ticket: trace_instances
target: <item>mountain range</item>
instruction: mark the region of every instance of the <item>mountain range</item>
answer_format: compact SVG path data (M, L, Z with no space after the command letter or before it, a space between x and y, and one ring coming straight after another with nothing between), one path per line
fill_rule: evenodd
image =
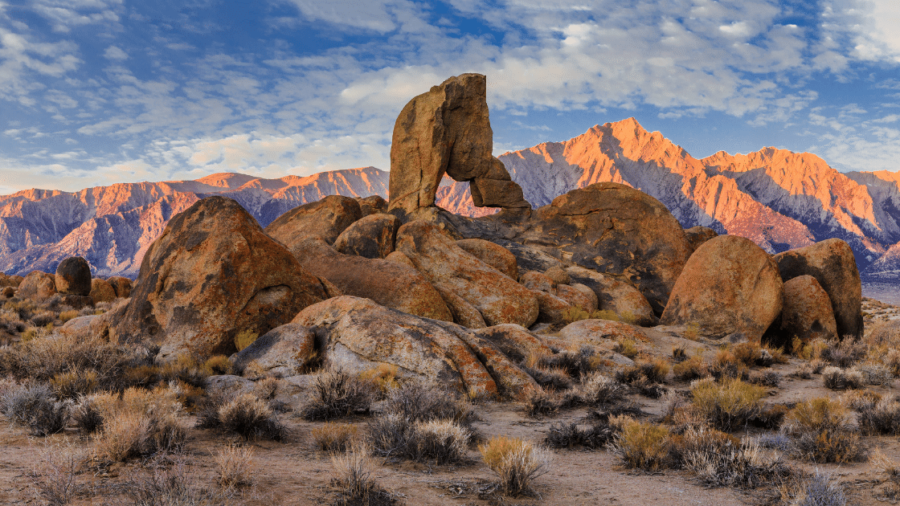
M662 201L685 228L700 225L725 233L747 237L772 254L836 236L850 243L864 278L877 281L900 281L900 172L838 172L816 155L767 147L747 155L722 152L698 160L658 132L647 132L633 117L617 122L594 126L585 133L564 142L549 142L498 156L534 208L549 204L557 195L598 182L613 181L637 188ZM372 167L318 173L307 177L289 176L275 180L234 173L215 174L193 181L127 183L92 188L73 193L51 190L28 190L0 198L0 272L24 274L34 269L53 271L57 263L69 255L85 256L99 275L136 275L145 249L160 234L169 218L207 195L225 195L239 201L264 227L287 210L330 194L363 197L377 194L387 198L388 173ZM437 205L455 213L482 217L497 210L473 207L467 184L446 179L438 192Z

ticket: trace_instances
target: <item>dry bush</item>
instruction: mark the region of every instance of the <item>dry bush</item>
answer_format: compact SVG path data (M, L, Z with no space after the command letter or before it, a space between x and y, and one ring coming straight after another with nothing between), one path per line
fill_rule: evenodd
M819 358L836 366L842 368L846 368L850 367L865 357L867 352L867 347L865 343L849 337L847 337L842 340L834 340L827 343L828 346L821 350Z
M636 361L634 366L626 367L616 372L616 380L622 383L633 385L642 382L652 384L660 383L664 381L670 369L669 364L663 359L653 359L648 361Z
M846 406L855 411L859 411L863 409L872 408L882 399L882 395L876 392L869 390L852 390L842 395L841 402Z
M32 435L42 437L61 432L67 424L70 407L70 403L57 401L50 386L40 383L18 385L6 389L0 398L0 412L6 416L12 424L26 427Z
M545 439L546 444L553 448L566 448L583 447L593 449L603 448L612 441L616 431L609 423L608 418L596 420L585 429L580 429L576 423L565 423L551 424Z
M522 404L523 410L526 415L533 418L550 415L556 413L567 404L565 394L550 390L539 389L528 394Z
M817 469L815 473L811 478L800 484L798 488L794 491L790 491L786 494L790 500L789 504L799 506L846 506L848 502L842 488L839 483L831 479Z
M303 418L313 421L320 420L328 420L358 414L368 413L374 398L374 394L371 383L365 381L338 368L334 368L320 373L316 378L313 384L312 393L308 403L301 411Z
M769 370L767 371L751 371L747 379L749 383L761 386L767 387L778 388L782 378L780 374L774 371Z
M234 344L238 352L246 348L252 344L258 339L259 335L258 333L251 330L245 330L238 332L234 339Z
M859 372L862 377L863 383L867 385L882 386L889 386L893 380L893 373L886 367L879 364L862 364L856 366L854 369Z
M670 467L672 463L672 453L673 449L670 431L666 427L650 423L639 422L631 419L622 422L620 429L615 438L612 446L614 452L620 459L626 467L640 469L648 471L656 471Z
M549 369L563 370L569 378L576 378L583 377L593 372L597 369L597 360L598 356L593 348L589 346L581 346L576 348L564 350L552 355L544 355L540 356L539 365Z
M891 373L895 377L900 376L900 349L892 348L882 355L882 360L884 365Z
M75 369L70 371L56 374L49 382L59 399L72 399L92 393L98 387L98 377L96 371L92 370Z
M148 391L132 388L124 391L121 396L110 394L93 395L92 400L102 419L101 430L94 435L94 457L101 462L118 462L130 459L178 450L182 448L187 435L185 426L181 418L181 405L176 401L174 393L166 389L159 389Z
M128 504L132 506L225 506L234 504L229 495L218 493L200 486L193 474L189 472L187 463L183 455L177 454L172 458L167 455L162 455L126 474L126 478L119 488L123 494Z
M622 401L625 396L626 390L625 386L614 379L599 372L594 373L583 377L578 390L578 396L581 402L589 406L602 406L615 404Z
M493 438L489 441L479 446L483 461L492 471L498 475L500 487L506 495L514 497L532 492L532 483L535 479L549 471L550 461L549 453L529 442L519 439L500 436Z
M794 442L794 452L801 457L816 462L852 462L860 459L864 453L857 434L852 430L850 412L841 402L824 398L817 398L798 403L787 415L783 427L784 432L792 437Z
M858 411L858 422L860 430L863 434L870 435L900 435L900 401L895 397L891 396L880 400L875 403L862 406Z
M861 387L864 382L862 374L858 371L854 369L845 370L838 367L828 366L822 372L823 383L825 387L833 390L856 389Z
M383 408L385 413L397 414L414 422L436 420L451 420L464 427L470 428L472 423L478 418L471 403L446 389L430 383L420 382L408 382L399 388L392 391L388 397Z
M252 394L243 394L232 400L220 403L215 411L216 415L214 420L203 419L202 427L215 428L238 435L245 439L262 439L278 441L283 441L287 435L287 428L280 422L267 403Z
M687 359L677 364L673 368L673 373L675 378L682 381L689 381L705 377L709 375L709 372L702 356L697 355Z
M219 450L215 459L217 484L224 489L231 489L250 486L253 482L253 475L255 468L255 464L253 456L253 449L250 447L243 447L231 445L227 447Z
M55 445L43 448L40 452L40 457L28 474L30 485L37 499L48 506L63 506L69 504L84 492L84 485L80 483L77 477L81 470L84 459L80 452L70 445Z
M716 431L702 428L687 430L677 445L683 467L697 474L702 481L711 486L727 486L751 489L781 481L790 474L790 470L779 456L767 457L760 451L758 443L746 439L739 443L732 436Z
M396 378L399 368L395 365L383 363L376 367L368 370L360 374L360 378L364 381L372 383L376 391L382 396L387 394L394 389L399 388L399 384Z
M757 366L762 367L769 367L776 361L770 348L762 346L758 341L747 341L733 346L731 352L737 361L749 367ZM780 360L784 360L783 353L778 352Z
M365 449L358 449L346 454L333 456L331 460L335 475L331 482L331 486L335 493L336 498L333 504L337 506L386 506L397 503L392 495L378 486L373 475L375 464Z
M682 335L685 338L693 341L697 341L700 336L700 326L698 322L691 322L686 325Z
M541 387L556 390L564 390L572 387L572 378L566 369L559 367L551 367L542 364L532 367L523 366L523 370L531 376Z
M876 468L887 486L884 491L885 495L888 499L896 499L900 492L900 465L896 462L886 456L880 449L876 448L871 454L868 461Z
M469 431L450 420L432 420L425 422L418 422L414 427L416 438L416 460L423 460L432 461L439 465L459 462L464 459L470 438Z
M746 379L749 374L748 366L736 358L734 354L727 350L718 350L714 362L707 367L710 375L717 379L729 378Z
M313 429L310 433L314 447L319 450L331 453L342 453L350 450L359 439L359 430L357 426L352 424L327 422Z
M59 314L59 320L64 323L65 323L79 316L79 312L76 310L67 310L69 311L64 311Z
M722 430L733 430L738 427L745 424L760 413L762 408L762 400L767 394L765 389L757 386L748 384L738 379L724 379L718 383L710 379L704 379L696 382L691 390L693 404L698 413L705 418L716 428Z
M204 363L201 369L203 373L208 376L223 375L227 375L232 374L232 364L226 355L216 355L207 359Z
M628 358L633 359L638 356L639 350L637 342L631 339L624 338L622 339L618 339L613 349L616 352Z

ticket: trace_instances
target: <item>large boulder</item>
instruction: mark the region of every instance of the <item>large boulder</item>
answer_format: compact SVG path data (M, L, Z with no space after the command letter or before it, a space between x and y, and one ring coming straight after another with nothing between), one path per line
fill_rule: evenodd
M442 289L436 287L452 315L453 321L458 324L471 329L478 329L488 327L481 313L464 299L451 291Z
M23 280L19 286L16 295L21 299L30 299L37 302L43 301L51 297L57 293L55 286L55 276L41 271L31 271Z
M123 298L127 298L131 296L132 286L132 281L128 278L118 276L114 276L107 279L107 282L115 289L116 297Z
M83 257L69 257L60 262L56 270L55 281L56 291L61 294L66 294L86 296L90 294L91 288L91 273L89 264Z
M657 325L658 321L651 305L639 290L630 284L611 276L578 266L572 266L565 269L572 281L588 287L596 294L598 301L597 305L599 309L614 312L620 319L636 325L645 326Z
M784 283L784 299L781 320L781 335L786 339L797 337L806 340L821 338L826 340L838 337L836 320L832 308L830 299L828 295L815 278L809 275L804 275L790 279Z
M326 363L337 362L351 368L354 361L360 362L364 368L383 363L395 365L405 373L430 379L450 388L466 392L477 397L498 395L520 398L539 388L532 378L524 372L488 341L455 324L424 319L380 306L371 300L347 296L342 296L308 307L298 314L292 322L312 328L325 337L324 351Z
M390 195L389 210L407 214L435 205L436 192L445 173L456 181L469 181L475 206L531 208L522 196L522 191L511 179L503 164L492 156L493 142L486 97L486 77L478 74L464 74L449 79L425 93L414 98L403 108L396 121L392 136L389 190Z
M451 313L440 294L423 275L413 268L405 265L380 259L373 259L340 253L320 239L314 238L297 244L294 249L294 253L304 268L316 276L330 281L345 295L368 298L383 306L414 315L445 321L454 321Z
M89 294L94 303L107 302L111 302L115 300L117 296L115 290L110 283L105 280L98 278L93 278L91 281L91 289Z
M863 329L861 281L853 252L847 243L839 239L829 239L809 246L784 252L774 257L782 277L786 281L802 275L812 275L830 297L839 336L862 337Z
M397 231L400 225L399 219L392 214L379 213L366 216L353 223L338 236L334 243L334 248L341 253L369 258L384 258L393 251Z
M514 280L518 279L518 271L516 257L507 249L494 243L481 239L471 238L456 241L456 244L461 248L490 266Z
M695 226L685 230L685 234L687 238L691 252L696 251L697 248L707 241L718 236L718 233L714 230L710 228L701 226Z
M215 196L202 199L171 219L161 236L150 246L142 262L137 284L131 298L110 330L111 338L118 342L151 341L162 345L157 359L167 361L182 353L191 353L200 357L216 354L232 354L235 350L234 339L239 332L253 332L261 335L287 322L302 309L327 297L326 291L319 279L304 270L287 249L264 233L254 218L235 201L224 197Z
M365 198L357 197L356 199L360 207L361 211L363 217L373 214L384 213L387 211L388 204L380 195L373 195Z
M657 313L661 313L678 278L690 254L690 248L682 227L661 202L642 192L622 184L606 182L571 191L554 199L551 204L534 211L528 229L523 231L521 238L541 244L551 244L571 255L572 262L597 271L622 276L639 289Z
M688 261L672 292L669 302L660 320L662 325L678 325L698 323L704 335L716 338L738 333L751 340L759 340L781 311L783 284L775 263L765 251L748 239L736 236L719 236L701 245Z
M315 333L305 326L295 323L289 323L275 328L258 338L246 348L240 351L232 357L232 363L236 372L252 378L265 376L284 377L298 374L315 362L318 358Z
M434 225L421 221L413 221L401 227L397 234L396 249L408 257L413 263L436 287L455 293L480 311L488 326L512 322L528 328L538 318L538 304L533 294L527 289L456 245L454 241L445 235Z
M23 279L23 278L19 276L11 276L4 273L0 272L0 287L10 287L17 288Z
M322 239L329 244L333 244L340 234L348 227L363 216L358 202L353 198L336 195L329 195L318 201L302 205L283 214L265 228L266 233L292 250L293 246L309 238L317 237Z

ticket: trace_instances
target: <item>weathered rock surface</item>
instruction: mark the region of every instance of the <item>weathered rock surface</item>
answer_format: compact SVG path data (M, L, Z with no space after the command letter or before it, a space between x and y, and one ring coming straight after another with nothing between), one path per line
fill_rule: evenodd
M379 195L371 195L371 196L356 199L360 207L363 218L364 217L372 214L383 213L387 212L388 205L384 198Z
M30 299L39 302L51 297L57 293L55 286L55 278L53 275L39 271L33 271L27 275L19 286L17 292L17 296L22 299Z
M529 355L542 356L548 356L553 354L552 349L541 339L520 326L512 324L504 324L475 330L474 334L490 342L511 359L517 362L523 362Z
M599 309L612 311L617 314L620 318L641 326L651 326L657 324L658 320L650 304L640 291L630 284L611 276L578 266L566 267L566 271L572 281L589 287L597 296Z
M85 296L90 294L91 288L91 273L89 264L84 258L78 257L69 257L62 261L57 268L55 278L55 284L57 292L61 294L81 295Z
M695 226L685 230L685 234L687 238L691 252L695 251L700 245L713 238L718 236L718 233L714 230L710 228L702 226Z
M529 271L522 274L519 281L522 285L529 289L548 293L555 294L557 285L551 278L540 272L534 271Z
M571 279L565 269L561 267L553 267L544 271L544 275L553 281L554 284L559 285L567 285L571 283Z
M340 234L348 227L363 216L358 202L353 198L336 195L330 195L318 201L299 206L275 219L265 230L268 235L285 245L291 250L297 244L309 238L317 237L322 239L329 244L333 244Z
M542 323L558 324L564 322L566 318L566 313L572 308L568 302L552 293L538 290L532 290L533 294L538 301L539 307L539 314L537 322Z
M508 250L496 244L486 240L471 238L456 241L457 246L514 280L518 279L518 270L515 256Z
M565 301L571 306L579 307L589 312L597 310L599 306L597 295L590 288L582 284L577 283L573 284L561 284L557 285L556 292L557 297Z
M234 375L218 375L207 378L206 383L206 394L214 398L219 397L227 399L233 399L243 394L253 393L256 387L254 382L248 379Z
M209 197L198 202L172 219L159 239L152 244L144 259L132 297L110 331L111 338L118 342L149 340L161 345L158 360L169 360L186 351L202 357L218 353L229 354L235 350L234 339L240 331L252 331L260 335L288 321L303 308L326 298L326 291L318 279L304 270L288 250L265 234L254 219L235 201L221 197Z
M830 239L808 246L784 252L774 257L783 280L789 280L802 275L812 275L830 297L838 331L840 337L846 336L861 337L863 332L861 281L853 252L847 243L839 239Z
M639 289L657 313L661 313L690 253L689 244L679 223L659 201L644 193L624 185L615 183L598 183L585 188L571 191L557 198L548 206L535 210L529 223L530 227L522 233L522 238L541 244L553 245L570 254L574 263L602 272L623 276Z
M486 340L455 324L423 319L380 306L368 299L346 296L336 298L308 307L298 314L292 322L309 327L317 327L327 338L325 357L329 362L333 355L343 356L354 355L374 364L381 363L392 364L410 373L437 381L444 385L478 396L494 396L498 394L514 397L519 397L537 388L536 383Z
M366 216L347 227L337 238L334 243L334 248L341 253L369 258L384 258L393 251L397 231L400 225L399 219L392 214L379 213Z
M10 287L17 288L23 279L21 276L10 276L4 273L0 272L0 287Z
M266 376L281 377L297 375L318 358L317 354L315 333L305 326L295 323L287 323L271 330L259 338L246 348L233 355L231 360L236 371L244 376L254 378Z
M132 283L130 279L118 276L114 276L107 279L107 281L114 288L117 297L122 298L126 298L130 297L132 289Z
M479 310L488 326L512 322L528 328L538 317L538 302L529 290L459 247L435 226L420 220L403 225L397 233L396 249L408 257L420 272L424 274L432 284L441 289L453 292Z
M116 294L115 290L110 283L105 280L98 278L93 278L91 281L91 289L89 294L94 303L107 302L113 302L116 298Z
M419 209L434 206L436 193L445 173L457 181L470 181L474 205L478 206L531 208L522 196L521 189L514 183L503 165L492 156L493 143L486 97L486 78L481 74L464 74L449 79L427 92L412 99L402 110L395 123L391 148L390 197L389 209L411 214Z
M838 338L836 320L833 312L830 298L814 277L807 274L790 279L784 283L784 299L781 317L781 334L785 340L791 339L795 336L805 340L817 338L828 339Z
M481 313L464 299L451 291L441 289L436 287L451 313L455 323L471 329L479 329L487 326Z
M534 271L545 272L553 267L565 268L566 264L558 258L553 256L550 251L540 248L522 244L506 240L497 240L496 242L510 252L516 257L517 267L520 272L529 271Z
M370 299L381 305L410 314L438 320L453 321L451 313L440 294L423 275L415 269L402 264L340 253L320 239L314 238L295 244L294 253L303 267L314 275L327 280L334 284L343 294Z
M751 340L759 340L781 311L783 284L776 264L766 252L749 240L735 236L719 236L701 245L687 263L673 290L669 303L660 320L662 325L678 325L696 322L704 335L719 338L738 333Z
M392 262L407 266L415 269L415 265L407 256L400 252L394 251L384 258L385 261Z

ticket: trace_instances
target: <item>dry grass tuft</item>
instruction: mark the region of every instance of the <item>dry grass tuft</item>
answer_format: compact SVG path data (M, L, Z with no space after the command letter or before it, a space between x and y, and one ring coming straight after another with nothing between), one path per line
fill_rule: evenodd
M647 471L656 471L670 467L672 463L672 453L673 449L670 431L664 426L627 419L622 422L619 432L614 439L613 450L626 467L640 469Z
M845 370L838 367L828 366L822 372L822 377L824 386L833 390L856 389L860 388L865 383L861 373L854 369Z
M215 459L217 484L224 489L231 489L250 486L253 482L253 475L255 468L255 464L253 456L253 449L250 447L243 447L232 445L218 451Z
M529 442L519 439L500 436L493 438L478 447L482 455L482 459L489 468L498 475L501 488L506 495L514 497L532 492L532 484L535 479L549 471L550 461L549 453Z
M359 439L359 430L357 426L352 424L327 422L322 425L313 429L310 433L314 447L318 450L331 453L342 453L350 450Z
M851 417L849 411L841 402L825 398L818 398L798 403L787 415L783 427L784 432L793 438L794 451L798 456L815 462L836 463L852 462L860 459L864 453L857 435L851 425Z
M335 368L321 372L316 378L308 404L301 411L303 418L313 421L318 420L328 420L356 414L364 414L369 412L374 396L372 384L363 380L340 369Z
M336 498L334 504L338 506L380 506L394 505L396 501L393 496L378 486L373 475L375 464L365 449L358 449L346 454L332 456L331 460L335 475L331 482Z
M762 400L767 394L765 389L757 386L748 384L738 379L725 379L718 383L710 379L704 379L696 382L691 391L694 406L698 413L705 418L716 428L722 430L732 430L746 423L761 412L762 406Z

